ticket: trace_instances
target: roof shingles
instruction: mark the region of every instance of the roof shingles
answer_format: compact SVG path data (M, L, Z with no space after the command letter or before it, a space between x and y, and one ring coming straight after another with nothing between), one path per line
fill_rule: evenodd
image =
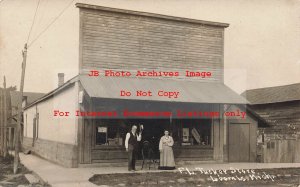
M247 99L252 105L255 104L261 104L274 103L291 101L300 100L300 83L296 83L296 84L272 87L263 88L248 90L242 93L241 95Z

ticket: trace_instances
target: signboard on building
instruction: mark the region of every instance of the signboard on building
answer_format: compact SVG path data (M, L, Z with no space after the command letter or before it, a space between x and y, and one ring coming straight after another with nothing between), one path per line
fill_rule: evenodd
M98 133L106 133L107 131L107 127L98 127Z

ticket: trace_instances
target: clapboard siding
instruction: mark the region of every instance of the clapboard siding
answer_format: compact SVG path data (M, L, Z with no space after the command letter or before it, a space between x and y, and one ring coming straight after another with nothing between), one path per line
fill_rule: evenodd
M264 119L274 128L282 128L287 127L290 125L294 126L296 129L300 129L300 101L287 101L289 102L271 103L270 104L252 105L251 107L254 111Z
M182 71L186 70L201 71L212 71L212 78L196 79L200 81L215 82L223 82L223 54L224 28L216 26L175 20L162 19L155 17L138 15L116 12L88 9L80 9L80 52L81 56L80 65L81 72L91 69L118 69L131 71L136 70L154 70ZM187 78L183 76L171 78Z

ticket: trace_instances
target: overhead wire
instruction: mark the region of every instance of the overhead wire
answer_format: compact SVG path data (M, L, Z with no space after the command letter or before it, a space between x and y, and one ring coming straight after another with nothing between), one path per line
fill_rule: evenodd
M33 27L36 19L37 12L40 2L40 0L38 0L37 6L36 7L34 16L33 21L31 25L31 26L27 39L26 43L28 43L32 30Z
M39 28L41 24L45 14L47 14L48 6L47 8L48 3L48 0L44 0L43 3L41 1L40 7L41 15L40 13L40 18L37 20L36 27ZM35 34L38 33L38 30L36 30Z
M71 0L67 5L59 14L59 15L54 18L52 22L50 22L50 23L43 31L39 33L37 37L33 40L31 42L28 46L28 48L32 46L41 36L43 34L58 20L61 15L62 17L62 15L69 7L75 0Z

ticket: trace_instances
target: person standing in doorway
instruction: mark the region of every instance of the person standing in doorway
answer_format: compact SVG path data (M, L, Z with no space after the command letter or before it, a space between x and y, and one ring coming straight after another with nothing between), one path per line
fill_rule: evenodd
M138 147L138 142L141 141L142 136L141 135L141 131L138 135L137 132L137 126L135 125L133 125L131 129L131 132L129 132L126 134L125 145L126 150L128 153L128 171L136 171L135 165L136 157L137 159Z
M173 151L172 147L174 143L173 138L169 135L169 131L167 130L164 131L164 136L162 136L159 143L160 159L160 164L159 169L166 170L170 170L175 169L175 164Z

